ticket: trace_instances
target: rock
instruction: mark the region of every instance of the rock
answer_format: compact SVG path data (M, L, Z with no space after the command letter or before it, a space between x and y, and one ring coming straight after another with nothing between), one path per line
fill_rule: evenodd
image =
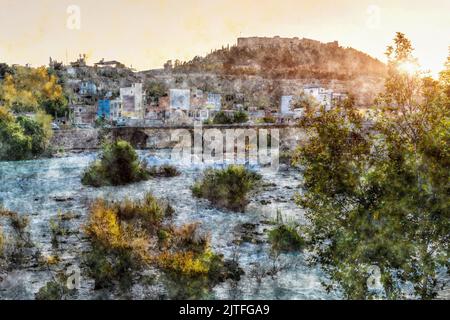
M67 196L55 196L54 195L53 200L57 202L62 202L73 201L74 199L73 197Z

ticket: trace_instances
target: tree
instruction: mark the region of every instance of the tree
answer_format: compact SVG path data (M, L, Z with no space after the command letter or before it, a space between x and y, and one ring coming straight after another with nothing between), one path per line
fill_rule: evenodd
M165 83L161 82L153 81L154 82L150 82L147 86L146 91L149 97L150 97L156 101L160 98L167 95L168 89Z
M45 67L36 68L20 67L14 67L12 74L6 74L5 78L0 88L0 99L3 101L4 107L16 112L35 112L41 109L54 116L62 116L68 111L67 104L67 100L63 92L63 88L58 83L58 78L54 75L50 75Z
M411 44L405 35L398 33L392 46L388 47L387 55L389 59L385 93L379 98L373 126L369 126L365 118L350 104L343 104L330 111L308 112L301 125L311 133L309 142L297 150L295 161L304 165L304 183L305 193L296 200L303 207L310 222L308 233L310 237L309 248L313 253L311 263L320 264L330 278L326 289L340 287L347 298L367 299L376 296L392 299L406 297L405 287L411 283L413 296L425 299L435 298L439 289L438 270L449 267L450 213L449 202L450 117L448 102L439 86L422 79L414 69L404 69L404 63L413 61ZM368 280L374 270L379 270L380 288L374 288Z
M6 64L4 63L0 63L0 79L2 79L4 78L6 74L10 74L12 73L12 69Z
M444 65L445 67L445 69L441 72L440 73L440 81L444 89L445 94L450 98L450 45L449 48L449 54L446 61Z
M16 122L14 116L8 112L5 108L0 106L0 160L18 160L25 159L29 154L32 147L32 138L26 135L25 136L22 126Z

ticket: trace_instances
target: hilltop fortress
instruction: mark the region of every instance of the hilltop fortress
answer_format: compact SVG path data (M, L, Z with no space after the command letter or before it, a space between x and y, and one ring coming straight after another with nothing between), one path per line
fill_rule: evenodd
M319 41L305 38L301 39L297 37L291 38L285 38L276 36L274 37L242 37L237 39L237 47L243 48L245 47L253 49L270 48L290 48L297 47L300 45L307 47L312 47L322 45L324 44ZM338 41L332 41L334 42L325 43L325 45L336 47L340 46L339 45Z

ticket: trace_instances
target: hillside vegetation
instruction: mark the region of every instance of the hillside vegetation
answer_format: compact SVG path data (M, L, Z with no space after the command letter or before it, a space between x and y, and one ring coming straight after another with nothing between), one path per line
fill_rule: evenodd
M234 46L217 50L204 57L196 57L190 61L181 63L176 61L174 68L174 72L206 72L231 75L257 75L272 78L299 78L349 80L364 76L372 76L379 77L384 75L387 67L381 62L360 51L350 48L345 48L333 43L323 43L311 40L306 40L289 47L275 45L266 47Z

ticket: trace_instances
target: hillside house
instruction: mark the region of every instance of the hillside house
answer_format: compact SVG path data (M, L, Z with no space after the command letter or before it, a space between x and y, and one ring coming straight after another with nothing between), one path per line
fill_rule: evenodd
M142 83L135 83L130 87L124 88L120 88L120 98L122 105L122 116L132 119L143 119L145 111L144 106L144 102L143 87Z

